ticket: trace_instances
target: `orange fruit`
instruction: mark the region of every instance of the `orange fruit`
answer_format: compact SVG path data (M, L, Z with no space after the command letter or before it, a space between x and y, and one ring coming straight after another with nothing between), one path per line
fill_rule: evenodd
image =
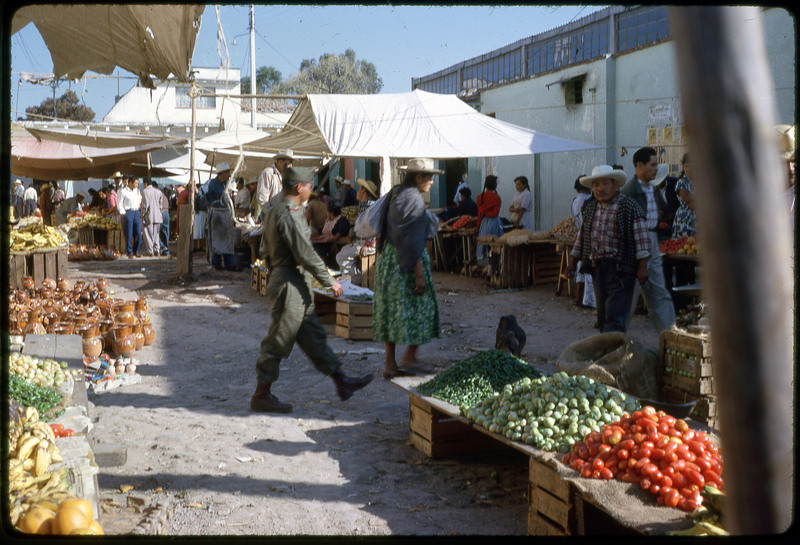
M54 516L51 510L40 507L32 506L20 520L17 527L24 533L37 534L50 534L51 526Z
M89 521L93 520L93 508L91 504L87 499L77 498L69 498L60 502L56 511L57 512L64 508L75 508L81 511Z
M68 535L75 530L88 528L90 521L80 509L73 507L60 507L55 515L53 523L52 533L56 535Z
M94 535L104 535L104 532L102 527L98 521L93 519L88 529L92 530Z

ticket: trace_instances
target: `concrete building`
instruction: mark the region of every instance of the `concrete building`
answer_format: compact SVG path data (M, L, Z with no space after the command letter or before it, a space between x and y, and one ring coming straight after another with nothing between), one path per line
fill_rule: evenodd
M423 77L412 78L412 87L432 92L457 94L480 111L502 120L553 135L599 145L604 149L583 152L439 162L447 169L446 182L431 199L432 206L441 206L450 199L461 172L466 169L474 196L481 190L484 177L490 173L499 176L498 192L503 200L503 216L514 195L513 179L520 174L528 177L534 197L536 230L548 229L569 215L569 205L575 194L573 184L577 176L588 174L596 163L621 164L630 178L633 174L632 154L640 147L650 145L659 150L660 162L668 164L673 175L680 173L680 157L688 150L681 109L677 62L668 7L648 6L612 6L571 23L522 40ZM783 8L766 8L762 10L768 56L773 79L779 124L795 124L795 32L793 16Z

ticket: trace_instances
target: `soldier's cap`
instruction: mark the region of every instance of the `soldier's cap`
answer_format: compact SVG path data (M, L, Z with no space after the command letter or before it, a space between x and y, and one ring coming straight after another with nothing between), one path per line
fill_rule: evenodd
M284 172L282 178L282 185L284 189L290 189L301 183L313 183L315 171L313 168L303 167L289 167Z

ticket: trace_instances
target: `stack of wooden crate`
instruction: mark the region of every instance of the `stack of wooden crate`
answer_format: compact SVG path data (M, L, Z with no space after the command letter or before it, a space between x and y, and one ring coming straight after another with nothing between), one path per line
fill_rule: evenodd
M696 400L697 404L690 416L694 420L715 428L719 425L712 365L712 345L708 334L671 330L662 332L660 336L658 374L663 402L684 403Z
M574 494L569 482L562 479L554 468L546 463L531 457L529 464L529 509L527 529L529 535L559 535L566 536L574 534Z
M34 280L36 287L40 287L43 279L48 278L55 280L68 277L68 252L66 247L59 247L19 252L9 252L9 279L11 287L22 290L24 279L30 275Z
M353 302L345 300L340 300L336 302L336 321L335 332L336 336L352 340L372 340L373 336L373 306L372 302Z

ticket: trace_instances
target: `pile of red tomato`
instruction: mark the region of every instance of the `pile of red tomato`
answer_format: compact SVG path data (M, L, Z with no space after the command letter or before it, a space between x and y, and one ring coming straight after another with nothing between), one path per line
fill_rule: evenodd
M660 250L662 254L671 254L678 253L682 248L683 250L689 237L684 236L676 239L667 239L660 242Z
M648 490L657 497L657 504L692 512L704 502L700 492L706 484L724 492L722 474L723 460L718 448L705 432L691 430L685 420L675 418L648 405L630 415L626 414L617 422L605 426L601 432L590 432L582 442L576 442L571 451L563 456L562 462L581 473L584 477L608 480L615 478L624 482L636 483L644 490Z
M50 426L54 433L57 438L64 437L69 437L74 435L74 429L64 428L63 424L50 423Z

